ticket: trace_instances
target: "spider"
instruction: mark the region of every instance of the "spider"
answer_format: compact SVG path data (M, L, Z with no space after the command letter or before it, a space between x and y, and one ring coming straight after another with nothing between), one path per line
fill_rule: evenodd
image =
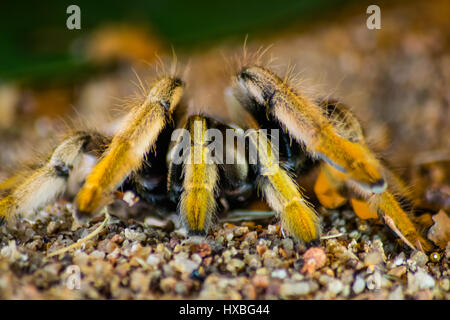
M315 186L317 197L325 207L334 208L343 204L340 200L350 198L356 212L382 218L410 247L427 251L432 250L432 245L422 237L410 216L408 205L411 201L405 187L376 157L366 144L359 122L345 105L331 100L312 101L294 90L289 84L267 68L257 65L248 65L240 69L231 79L231 85L224 95L230 110L239 114L240 124L228 123L204 114L189 114L177 118L175 110L182 102L185 83L176 76L164 76L155 80L144 101L130 111L113 137L90 131L82 131L71 134L58 145L45 163L25 174L16 175L2 184L6 194L0 202L0 216L10 222L15 216L35 211L60 197L64 192L72 172L79 166L83 154L92 154L99 160L86 177L74 201L76 208L76 218L82 220L92 218L113 201L116 190L132 190L144 201L158 205L175 207L189 235L206 235L216 213L229 206L242 206L257 194L261 194L270 207L277 213L282 229L288 235L309 245L318 245L321 233L320 220L312 205L305 198L295 180L315 166L320 166L320 173ZM218 157L231 154L235 157L232 163L216 162ZM211 148L219 139L225 136L220 148ZM239 147L239 138L244 144Z

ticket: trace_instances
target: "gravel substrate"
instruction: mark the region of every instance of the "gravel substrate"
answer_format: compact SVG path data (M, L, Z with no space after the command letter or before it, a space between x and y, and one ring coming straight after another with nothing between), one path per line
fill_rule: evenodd
M431 256L408 249L399 242L388 228L383 225L357 219L350 210L323 212L323 223L329 239L321 240L322 247L308 249L289 238L282 237L278 224L246 222L235 224L220 222L215 230L211 231L206 239L186 238L184 229L180 229L174 216L157 226L131 220L124 222L113 216L101 234L82 244L81 249L55 257L47 258L46 254L75 242L97 228L102 220L84 227L73 221L71 204L59 203L41 212L35 224L24 222L14 235L1 228L0 271L0 298L5 299L131 299L387 299L449 299L450 272L449 268L450 246ZM147 221L154 224L157 217Z

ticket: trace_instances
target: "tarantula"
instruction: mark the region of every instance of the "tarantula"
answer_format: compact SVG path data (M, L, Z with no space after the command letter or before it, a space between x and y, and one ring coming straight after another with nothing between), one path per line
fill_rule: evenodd
M175 119L174 112L183 95L184 83L178 77L166 76L155 81L144 102L131 110L122 123L116 134L111 138L95 132L76 132L64 140L54 151L45 164L27 174L14 177L2 185L8 191L0 203L0 217L10 220L17 215L34 211L59 198L66 188L68 179L84 153L94 154L99 160L86 178L74 201L77 219L93 218L104 207L111 203L116 190L133 190L142 200L159 205L163 203L175 206L190 235L205 235L218 209L219 197L232 205L242 205L259 189L267 203L278 215L283 230L289 235L308 244L317 244L321 231L319 219L313 207L304 198L294 178L301 175L318 163L321 169L315 188L319 200L325 207L333 208L343 204L335 199L351 198L355 211L381 217L410 247L429 250L433 247L422 237L409 216L407 205L411 202L404 186L375 156L366 144L359 122L346 106L335 101L324 100L315 102L298 93L284 81L267 68L251 65L242 68L233 78L225 97L231 109L242 114L242 124L237 125L223 122L201 114ZM233 163L218 163L213 159L228 154L236 156ZM226 139L221 148L211 148L217 137L225 135ZM274 145L275 135L259 129L270 129L277 133L278 147ZM239 137L244 140L244 148L238 148ZM177 128L184 128L183 134L175 134ZM330 197L334 192L338 197Z

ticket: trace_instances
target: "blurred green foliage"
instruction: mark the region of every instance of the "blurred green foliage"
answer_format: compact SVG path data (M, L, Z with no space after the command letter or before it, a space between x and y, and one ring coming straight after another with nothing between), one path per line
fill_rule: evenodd
M83 59L71 53L72 46L76 45L76 40L90 32L100 25L107 23L129 23L150 26L166 44L173 45L176 50L187 50L215 43L227 37L239 37L242 42L245 35L256 36L274 32L294 23L308 23L342 8L354 0L261 0L241 1L237 0L219 1L162 0L110 1L75 0L47 1L32 0L27 2L9 0L0 5L0 80L24 80L53 79L61 77L75 77L91 68ZM81 30L70 30L66 29L67 7L73 3L81 7Z

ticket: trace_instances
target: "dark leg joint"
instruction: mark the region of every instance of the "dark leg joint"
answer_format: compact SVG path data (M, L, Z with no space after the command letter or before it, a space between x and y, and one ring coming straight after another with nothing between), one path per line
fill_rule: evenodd
M313 240L305 244L308 249L312 247L319 247L321 246L320 241L320 239L316 239L314 240Z
M70 170L71 168L63 164L57 164L59 165L55 165L54 168L55 172L58 177L67 178L69 177Z

